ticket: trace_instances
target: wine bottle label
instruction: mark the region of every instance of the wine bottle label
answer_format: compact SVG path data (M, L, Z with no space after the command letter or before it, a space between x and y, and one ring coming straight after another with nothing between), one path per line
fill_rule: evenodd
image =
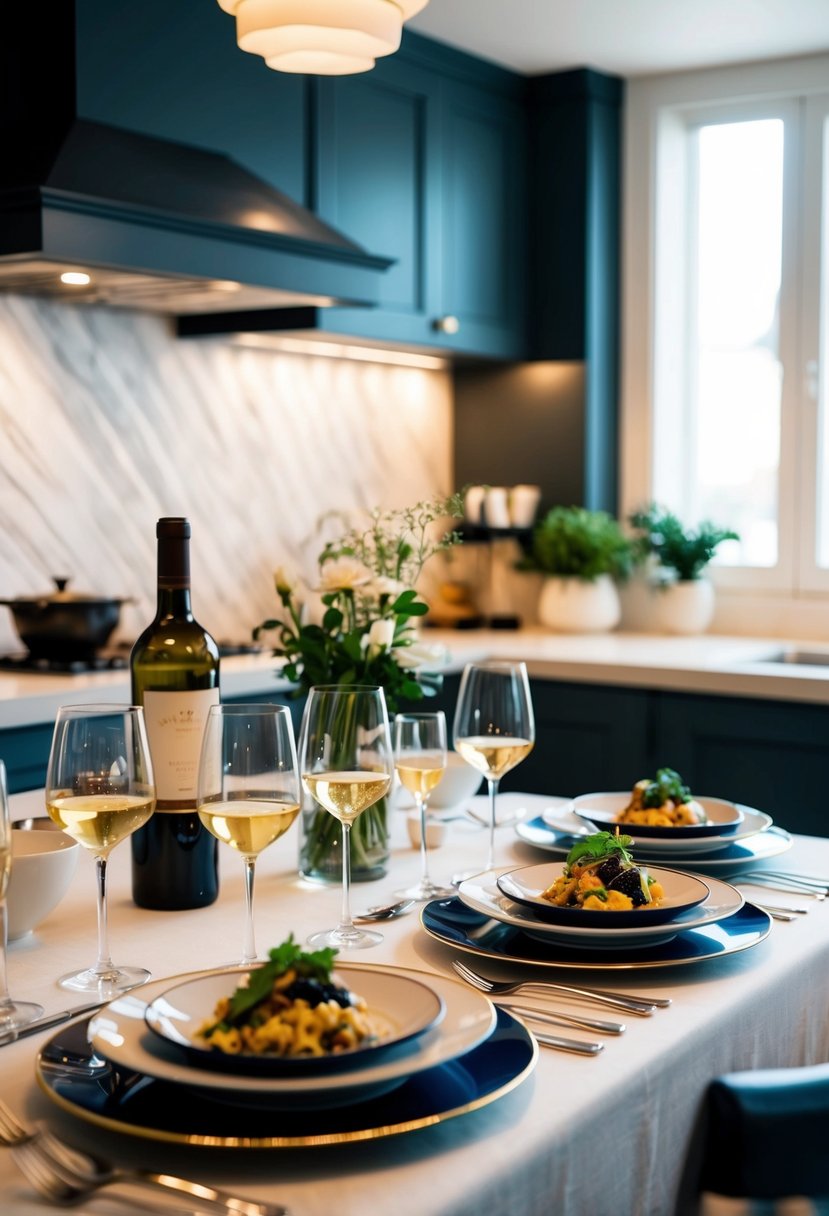
M191 691L145 691L143 697L144 714L155 777L158 803L156 813L165 811L164 803L195 803L199 762L203 734L210 706L219 703L219 688ZM168 808L174 811L180 810L180 805Z

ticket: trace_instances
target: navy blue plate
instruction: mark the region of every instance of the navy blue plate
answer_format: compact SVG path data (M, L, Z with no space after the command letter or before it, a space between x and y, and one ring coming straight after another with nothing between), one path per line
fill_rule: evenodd
M735 842L711 854L699 853L681 858L682 869L701 873L734 872L775 857L791 848L792 840L788 832L781 828L773 826L739 842ZM566 857L572 847L582 838L558 831L547 823L541 815L529 820L519 822L514 829L520 839L527 843L556 855ZM662 864L666 860L665 853L648 855L647 849L644 843L636 848L636 860Z
M490 918L468 907L458 898L432 901L421 911L421 923L428 934L439 941L482 957L509 962L561 968L630 970L685 965L738 952L756 945L769 935L772 923L769 915L747 902L735 915L717 923L679 933L669 941L649 947L638 948L627 953L623 950L579 952L577 947L543 943L513 926Z
M87 1040L88 1019L61 1028L37 1056L36 1077L42 1089L60 1108L92 1124L123 1133L166 1142L216 1148L297 1148L369 1140L426 1127L485 1106L511 1091L530 1075L538 1058L538 1046L524 1025L506 1011L498 1008L496 1028L487 1040L457 1059L412 1076L388 1094L334 1109L276 1110L251 1106L240 1093L237 1104L210 1101L201 1090L196 1101L193 1089L121 1069L95 1056Z

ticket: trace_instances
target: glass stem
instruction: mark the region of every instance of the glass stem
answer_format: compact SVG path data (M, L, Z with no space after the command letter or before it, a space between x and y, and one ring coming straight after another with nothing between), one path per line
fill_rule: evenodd
M429 884L426 833L426 802L420 794L415 795L419 813L420 823L420 844L422 884L423 888Z
M96 868L97 896L98 956L97 961L93 970L96 975L103 977L111 975L115 969L109 953L107 919L107 888L106 884L107 866L107 856L97 856L95 860Z
M255 856L244 856L245 890L245 922L242 963L247 964L256 961L256 952L254 936L253 903L255 868Z
M486 870L489 871L494 868L494 853L496 818L496 797L498 790L498 780L487 777L490 805L489 848Z
M0 1026L2 1026L3 1018L13 1011L13 1004L9 994L7 976L7 961L6 957L7 947L7 911L5 899L0 902Z
M350 833L351 825L344 822L342 825L343 829L342 840L342 897L341 916L339 930L353 931L354 927L351 915L350 904Z

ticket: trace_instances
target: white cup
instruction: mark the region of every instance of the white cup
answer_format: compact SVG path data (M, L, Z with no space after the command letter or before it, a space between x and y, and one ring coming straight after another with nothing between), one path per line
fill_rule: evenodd
M475 485L468 488L464 498L464 512L466 520L472 524L479 525L481 522L481 516L485 493L483 485Z
M533 526L541 494L540 486L534 485L520 484L513 487L510 493L510 517L513 526L525 528Z
M495 528L508 528L510 524L510 518L508 492L506 488L495 486L487 489L484 501L484 515L487 526Z

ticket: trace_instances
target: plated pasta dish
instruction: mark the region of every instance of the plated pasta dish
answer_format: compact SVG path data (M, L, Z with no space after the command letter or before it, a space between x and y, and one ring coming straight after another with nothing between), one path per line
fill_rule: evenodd
M269 961L249 973L246 983L218 1001L211 1016L198 1030L196 1038L210 1048L229 1055L246 1054L286 1058L315 1057L339 1054L379 1043L383 1035L360 996L334 981L332 973L336 951L328 948L306 954L291 937L269 952Z

